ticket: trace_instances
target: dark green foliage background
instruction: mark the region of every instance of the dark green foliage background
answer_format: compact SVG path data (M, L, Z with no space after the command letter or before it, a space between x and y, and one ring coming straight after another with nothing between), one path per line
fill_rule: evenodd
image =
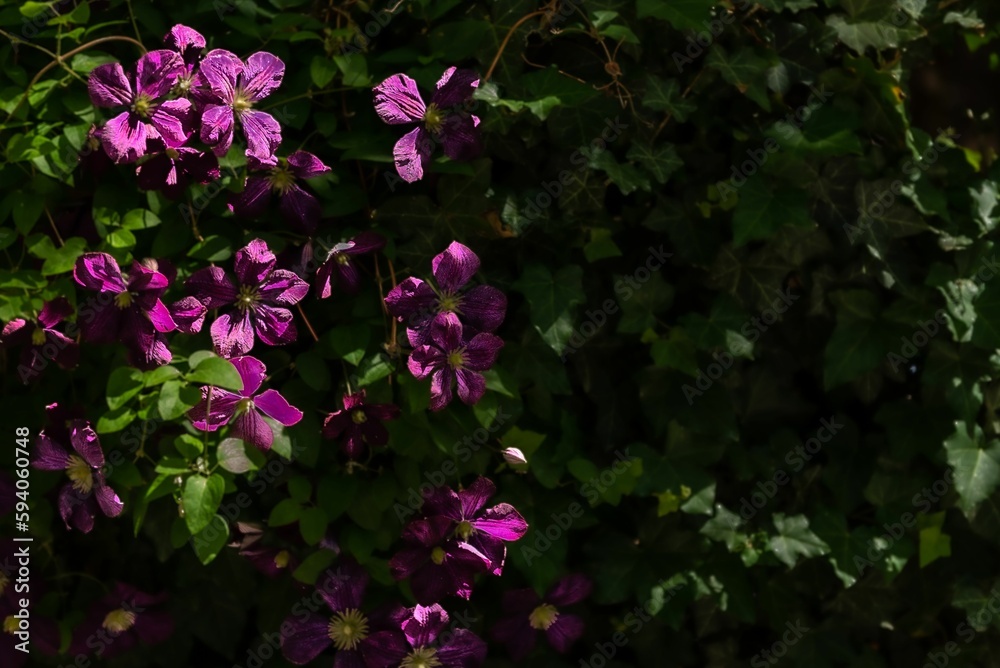
M326 529L373 573L376 601L407 596L388 577L387 560L399 542L398 506L446 460L455 460L462 482L487 473L533 527L511 550L503 578L482 580L469 605L444 602L449 610L468 610L481 634L498 618L501 592L521 585L544 589L566 572L585 571L595 582L585 637L568 657L540 650L527 666L577 666L622 633L612 666L770 666L758 653L780 640L788 622L809 628L779 662L789 666L922 666L954 640L953 666L995 665L998 645L995 585L1000 545L1000 384L1000 284L987 275L997 234L997 9L996 3L859 0L585 0L581 2L404 0L383 28L373 21L384 3L282 1L3 3L0 29L22 43L0 45L3 165L0 169L0 321L28 314L56 294L82 300L69 272L83 249L171 260L182 278L211 261L229 268L233 251L257 236L288 250L304 242L273 216L256 223L233 219L224 206L246 169L239 149L229 153L220 183L191 189L204 242L198 244L177 203L137 190L129 167L113 168L98 180L75 161L88 129L102 115L89 104L84 79L93 66L116 59L131 65L139 50L110 40L64 60L27 87L53 56L100 37L136 34L152 50L173 23L185 23L240 56L267 49L287 62L285 82L264 104L284 125L283 155L304 147L334 168L314 184L326 216L317 237L335 240L374 227L391 240L378 266L382 293L391 287L386 256L398 278L429 274L430 260L454 238L482 257L480 280L503 288L510 298L503 351L483 403L427 413L427 387L408 377L383 314L373 262L361 296L302 303L321 340L314 344L301 322L297 345L260 351L276 388L307 413L266 459L252 452L248 475L213 468L225 486L224 507L246 491L253 503L238 518L287 525L278 538L306 562L294 578L309 584L334 558L315 544ZM170 337L176 373L128 371L122 347L85 345L78 370L49 369L38 383L20 385L15 351L4 356L3 423L39 431L47 403L80 404L99 431L127 512L85 536L64 531L52 504L61 475L32 474L35 575L47 583L35 610L60 621L65 635L115 578L171 595L179 626L172 643L122 659L122 666L241 666L303 594L290 579L264 580L230 548L194 550L177 502L188 479L216 466L218 438L204 446L182 415L197 395L187 356L211 346L206 334ZM407 72L427 91L449 65L487 71L515 24L478 103L486 151L470 164L436 161L423 181L410 186L392 178L391 149L400 132L378 121L370 88L392 73ZM402 405L389 449L350 475L318 431L323 413L338 408L346 374L376 399ZM570 339L610 298L617 312L563 360ZM825 421L842 425L808 462L793 455ZM637 287L623 283L661 246L673 256ZM501 470L500 448L521 447L530 457L527 475ZM779 123L808 103L814 89L830 95L795 131ZM454 446L493 424L488 442L467 458ZM773 496L735 525L726 521L762 489ZM781 289L792 303L776 322L766 312ZM593 146L609 123L623 130L602 152ZM555 520L577 503L586 510L564 530ZM762 153L745 183L732 172ZM545 188L568 170L554 204ZM707 378L718 358L731 364L714 382ZM488 665L512 665L495 645ZM652 614L639 625L633 610L645 604ZM619 452L633 458L611 476ZM695 41L716 20L718 36ZM605 472L606 489L585 486Z

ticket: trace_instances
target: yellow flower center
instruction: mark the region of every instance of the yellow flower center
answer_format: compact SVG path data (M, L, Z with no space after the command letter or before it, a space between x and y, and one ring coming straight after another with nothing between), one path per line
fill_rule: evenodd
M118 634L128 630L134 625L136 618L135 612L119 608L108 613L102 623L103 628L113 633Z
M246 310L253 307L259 300L259 296L255 287L245 285L240 287L237 297L236 304L237 308L241 310Z
M131 110L142 118L144 119L148 117L152 109L152 98L148 95L144 93L140 93L136 98L131 106Z
M400 664L400 668L435 668L441 666L441 661L436 657L437 649L429 647L418 647L408 654Z
M3 625L3 631L9 634L13 634L19 630L19 621L12 615L8 615L4 620Z
M367 637L369 631L367 618L357 609L349 609L342 612L337 613L332 617L328 627L328 636L334 643L337 650L355 649L359 643Z
M445 115L437 106L436 104L430 104L426 109L423 119L424 121L425 127L429 132L436 133L440 131Z
M32 333L31 338L32 344L36 346L43 345L46 341L46 334L44 329L38 326Z
M461 368L464 362L463 353L465 349L459 349L450 353L447 358L447 362L449 366L455 369Z
M186 96L191 87L192 81L190 76L182 76L178 78L175 88L175 92L181 97Z
M253 402L251 398L242 398L237 402L234 413L234 416L238 416L243 414L249 411L253 405Z
M431 559L436 565L440 565L444 562L446 555L444 549L439 546L433 549L431 553Z
M362 424L367 421L367 417L362 409L356 409L351 413L352 421L356 424Z
M290 559L290 553L286 550L280 550L275 556L273 561L274 561L275 566L282 569L287 567Z
M285 193L295 181L295 175L288 169L286 160L282 159L277 167L272 168L268 179L272 189L280 195Z
M238 115L244 111L252 108L253 104L250 98L241 88L237 88L234 94L232 105L231 105L234 112Z
M457 295L442 295L439 300L438 305L438 312L452 312L459 313L460 299Z
M456 529L456 533L463 541L467 541L472 534L473 534L475 530L471 523L467 521L463 521L458 524Z
M123 309L131 305L133 298L132 294L126 290L117 294L114 299L114 303L119 309Z
M71 481L74 489L83 494L89 494L93 487L93 477L92 470L89 464L78 455L71 455L66 470L68 476Z
M532 628L540 630L548 630L555 622L559 615L557 609L552 604L542 604L533 610L529 616L529 624Z
M179 152L174 148L167 147L165 150L165 154L172 160L176 160L179 156Z

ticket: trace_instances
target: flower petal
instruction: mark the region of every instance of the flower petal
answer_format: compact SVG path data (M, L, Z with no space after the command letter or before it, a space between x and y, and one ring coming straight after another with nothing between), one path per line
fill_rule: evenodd
M88 533L94 528L94 510L97 504L92 501L91 494L84 494L75 490L72 485L67 483L61 488L58 499L59 512L67 528L75 528L83 533Z
M479 373L466 368L460 368L456 370L456 374L458 389L458 395L462 402L468 405L473 405L482 399L486 389L485 378Z
M441 128L438 134L445 155L452 160L470 160L475 158L483 151L479 132L477 131L478 119L473 116L465 116L457 114L452 114L443 119Z
M119 341L122 324L121 311L109 299L106 303L95 300L92 305L85 305L77 321L80 328L83 340L90 343L113 343ZM112 293L104 292L101 296L107 296Z
M331 168L326 165L316 156L306 151L299 150L294 152L287 157L287 162L292 168L292 173L298 178L311 178L331 171Z
M149 127L144 120L134 113L126 111L107 122L103 128L101 136L102 145L110 158L116 163L130 163L145 155L147 142L152 135Z
M487 333L478 333L466 344L463 356L463 360L466 368L476 371L485 371L492 367L495 362L500 351L504 347L504 342L500 337Z
M505 503L501 503L485 511L479 518L472 521L473 526L479 531L504 541L517 541L527 532L528 524L512 505Z
M169 32L164 36L163 41L169 48L179 52L184 60L189 63L193 63L202 50L206 47L206 41L203 35L191 28L181 24L177 24L171 28Z
M288 309L261 305L253 312L252 321L256 334L265 345L279 346L294 342L297 338L297 331L292 314Z
M421 98L416 82L405 74L395 74L374 87L375 99L375 109L381 119L387 124L394 125L422 121L426 110L426 106Z
M238 280L241 285L254 286L259 286L271 271L276 261L275 255L269 248L266 242L260 239L254 239L243 248L237 251L234 263L234 269Z
M495 287L484 285L480 285L472 288L462 295L459 311L463 319L476 330L483 332L491 332L497 329L504 320L507 306L507 299L504 293Z
M88 424L81 421L75 421L71 430L70 441L71 445L76 452L93 468L100 468L104 466L105 462L104 456L98 436Z
M363 657L368 668L395 668L399 666L410 650L409 646L404 635L398 631L380 631L371 635L363 641L360 646Z
M168 307L172 318L176 324L179 332L186 334L194 334L200 332L204 322L207 311L206 306L200 301L192 296L182 298Z
M259 294L262 302L287 306L293 305L299 302L308 294L309 288L308 284L291 271L282 269L275 269L260 283Z
M161 102L150 116L149 120L167 144L173 146L179 146L187 142L193 131L195 110L191 102L183 98Z
M136 66L136 95L145 94L154 99L160 98L167 94L176 82L177 78L184 72L184 65L183 60L177 52L167 49L160 49L148 52L139 59Z
M454 240L446 250L434 257L432 261L432 272L437 283L443 290L449 293L455 293L473 277L480 267L480 259L470 248Z
M425 345L413 350L407 361L407 365L410 372L416 379L423 380L436 371L443 368L445 364L445 355L437 348L429 345Z
M449 404L453 398L452 381L453 373L449 370L440 369L432 375L431 382L431 395L429 405L430 410L435 411L441 410Z
M73 313L73 309L69 302L63 297L58 297L43 304L43 308L39 314L38 320L44 328L49 328L53 327Z
M273 431L256 410L251 409L236 417L233 421L233 427L232 436L241 439L262 451L266 451L270 449L273 442Z
M235 411L236 405L241 398L240 395L215 387L210 388L206 386L201 389L202 400L188 411L187 415L195 428L204 431L215 431L220 427L228 423ZM209 390L211 390L211 402L208 402Z
M244 397L251 397L255 395L266 375L266 366L259 360L251 356L233 357L230 361L238 372L243 382L243 390L239 393Z
M285 398L274 389L269 389L254 398L254 403L264 414L285 426L291 426L299 422L303 416L303 412L289 404Z
M572 574L563 578L555 584L545 597L546 601L560 607L577 603L585 599L591 592L593 584L589 578L582 574Z
M256 52L247 58L243 73L243 78L241 82L244 92L249 96L251 101L257 102L266 97L281 84L285 71L285 64L276 56L267 52Z
M170 362L172 357L164 335L156 330L148 317L141 311L133 307L122 311L121 337L128 349L127 358L130 364L142 370L149 370Z
M149 318L155 330L162 333L173 331L177 329L177 324L173 319L169 310L161 300L157 299L152 308L146 311L146 314Z
M473 70L451 67L444 72L436 85L436 89L431 101L440 108L444 109L455 106L469 100L478 86L480 79L479 74Z
M122 292L127 288L124 278L117 262L109 253L85 253L78 258L74 266L74 278L81 286L94 290L116 293Z
M197 270L185 281L185 288L190 292L210 310L231 304L237 300L237 289L233 282L221 267L213 266Z
M211 337L216 351L219 355L227 358L248 353L254 345L254 330L249 311L234 311L220 315L213 323L210 329Z
M322 215L322 208L315 196L295 184L289 184L281 198L280 209L284 218L292 227L306 234L313 234Z
M437 296L432 288L425 282L417 278L409 277L390 290L385 299L386 306L390 314L399 318L401 322L408 318L407 327L414 327L427 319L428 314L432 313L437 302Z
M100 107L111 107L127 105L131 104L133 95L131 84L126 76L121 64L116 62L100 65L93 69L88 79L88 92L93 105Z
M208 105L202 110L200 136L201 140L213 148L213 153L217 156L222 156L227 153L233 141L235 118L232 110L229 106L221 105Z
M570 614L560 613L557 619L546 631L549 642L556 651L560 653L564 653L568 652L574 642L580 638L583 634L585 626L583 619L576 615Z
M347 559L335 570L329 570L316 582L316 589L334 612L340 612L351 609L358 609L362 607L364 593L369 581L369 576L367 571L352 560Z
M491 480L481 475L470 485L466 488L457 492L457 495L461 505L461 510L463 518L472 518L476 517L486 504L496 493L496 486Z
M430 326L430 335L433 343L444 351L449 352L454 351L461 347L463 342L463 327L457 315L450 312L445 312L435 316Z
M434 146L434 142L428 132L421 126L414 129L402 136L394 146L393 153L395 166L399 175L405 182L412 183L418 181L423 177L424 165L429 162Z
M448 625L449 615L438 603L426 605L416 605L412 611L411 618L403 622L402 629L412 647L421 647L433 644L437 637Z
M246 155L266 163L272 163L274 159L274 153L281 143L281 128L278 122L267 112L253 110L245 110L238 116L247 142Z
M198 71L203 84L208 87L206 93L219 103L229 106L233 101L238 79L243 72L244 68L242 61L233 53L222 49L214 49L207 54L199 65ZM230 119L232 114L230 109Z
M95 499L103 514L108 517L117 517L123 512L123 503L114 490L105 484L102 476L97 480L99 474L95 476L95 482L93 490Z
M234 214L239 217L254 218L263 215L266 211L271 198L271 185L265 177L251 176L246 179L243 191L235 195L230 202L230 206Z
M31 462L32 467L41 470L47 470L52 471L63 470L68 466L70 456L69 452L50 438L43 430L38 435L35 441L35 455Z
M438 648L437 657L445 666L481 666L485 660L487 651L487 646L485 642L471 631L460 627L454 631L447 643Z
M305 665L312 661L331 645L333 641L328 634L329 618L314 614L309 614L303 619L298 615L288 617L282 625L281 648L286 659L296 665Z
M0 339L5 346L17 346L31 343L31 335L37 328L36 324L21 318L17 318L7 323L0 334Z

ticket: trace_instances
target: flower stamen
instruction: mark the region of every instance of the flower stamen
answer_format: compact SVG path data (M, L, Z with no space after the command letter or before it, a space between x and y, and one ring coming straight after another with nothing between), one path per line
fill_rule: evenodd
M93 474L91 466L79 455L70 455L68 464L65 469L74 489L83 494L88 494L92 491L93 485Z
M555 606L548 604L542 604L533 610L529 616L529 624L532 628L540 630L548 630L555 622L559 615L558 611Z
M437 652L436 648L421 646L413 650L404 658L400 664L400 668L435 668L442 665L441 661L435 656Z
M369 630L367 618L358 609L347 609L332 616L328 628L328 637L333 640L336 650L354 650L368 635Z
M101 624L103 628L113 633L118 634L125 632L134 625L136 618L136 613L123 608L119 608L108 613Z

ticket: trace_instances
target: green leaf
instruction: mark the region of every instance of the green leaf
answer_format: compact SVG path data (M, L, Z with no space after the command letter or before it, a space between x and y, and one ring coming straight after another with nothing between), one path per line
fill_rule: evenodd
M335 359L342 359L353 365L357 366L364 356L370 337L370 327L363 324L343 325L335 327L323 335L320 340L321 352L328 354Z
M680 86L676 79L664 80L655 76L648 76L647 81L647 91L642 100L642 106L654 110L667 112L679 122L684 122L696 111L697 106L694 102L682 97Z
M973 431L970 437L966 423L956 420L954 433L944 442L948 463L954 471L955 486L959 496L959 506L970 520L977 506L992 494L1000 482L1000 441L995 439L987 443L981 427L977 424L973 426Z
M556 353L562 353L573 333L574 324L575 306L583 303L585 298L582 287L582 269L576 265L569 265L561 268L553 275L547 266L540 264L532 264L527 267L520 278L514 284L514 288L523 293L527 299L530 306L530 320L543 339Z
M313 81L318 88L325 88L336 76L338 72L337 65L327 57L317 55L312 58L310 65L310 75Z
M942 511L934 514L918 516L919 538L919 555L920 567L923 568L940 558L951 556L951 537L942 531L946 513Z
M186 480L182 496L185 522L189 531L193 535L197 534L209 525L218 509L225 491L225 482L221 475L215 474L207 477L200 475L192 475Z
M162 221L156 214L151 211L144 209L134 209L127 212L123 218L121 225L127 230L148 229L160 225Z
M829 553L830 547L814 533L809 528L809 520L803 515L787 517L782 513L775 513L772 518L773 523L778 534L768 539L768 549L781 561L790 567L794 567L800 557L806 558L824 555Z
M317 507L314 507L303 510L299 521L300 525L300 532L307 545L316 545L325 535L328 522L326 515L322 508Z
M637 0L636 7L637 15L640 19L650 17L669 21L677 30L696 30L703 31L705 27L703 23L711 18L711 9L716 4L715 0Z
M183 415L201 400L201 394L199 389L185 384L178 380L166 380L161 387L157 402L157 409L161 417L166 420L173 420Z
M271 526L284 526L298 521L302 515L303 509L299 502L293 499L289 498L281 501L273 508L269 516L268 523Z
M227 438L219 443L216 454L218 463L220 467L227 471L238 474L246 473L255 469L256 467L247 455L246 449L246 445L241 439L233 438Z
M133 422L136 418L136 413L130 408L123 406L106 413L99 418L96 430L97 434L103 434L112 433L120 431Z
M187 253L188 257L204 260L208 262L221 262L230 258L233 253L230 242L225 238L215 235L209 235L202 241L196 243Z
M186 377L187 382L200 383L225 389L239 391L243 390L243 381L236 368L230 361L216 356L211 356L200 361Z
M142 371L131 367L119 367L110 374L107 387L106 398L109 408L116 409L126 404L144 388L144 376Z
M665 184L671 175L683 166L683 162L677 154L675 147L671 144L663 144L655 147L645 142L632 144L627 154L627 159L639 162L653 177L659 184Z
M320 574L326 570L333 562L336 557L336 553L330 550L321 549L306 557L292 575L296 580L310 585L315 584Z
M765 239L774 235L782 226L810 227L812 223L809 214L806 193L782 184L771 183L763 175L756 175L749 178L739 191L739 201L733 213L734 246L739 247L752 240Z
M191 538L194 550L200 562L205 565L214 560L228 542L229 534L229 525L221 515L215 514L210 519L205 528Z

